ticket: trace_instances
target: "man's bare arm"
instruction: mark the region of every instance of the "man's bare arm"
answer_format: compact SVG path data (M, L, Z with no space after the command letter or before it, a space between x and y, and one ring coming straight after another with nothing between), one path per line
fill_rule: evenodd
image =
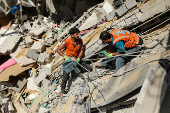
M82 48L78 56L78 58L82 58L84 52Z
M56 52L60 55L64 57L66 55L60 50L64 49L60 46L56 49Z

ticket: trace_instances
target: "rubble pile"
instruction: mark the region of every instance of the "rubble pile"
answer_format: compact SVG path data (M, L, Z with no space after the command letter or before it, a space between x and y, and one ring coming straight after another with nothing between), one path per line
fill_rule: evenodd
M147 78L148 76L155 77L152 71L157 71L165 76L166 74L157 62L152 64L149 62L162 58L166 58L170 53L168 49L169 45L169 34L170 27L169 23L160 27L155 30L151 29L150 33L143 35L138 34L144 40L144 44L140 47L144 49L139 54L135 55L134 59L122 68L115 74L112 73L115 71L105 68L97 68L97 64L103 59L98 57L98 52L104 49L109 45L103 45L101 40L99 38L100 33L105 30L115 29L127 29L141 33L145 29L147 30L154 25L152 20L154 15L147 15L153 12L144 11L145 7L154 12L155 15L162 15L166 16L169 10L164 7L170 6L168 0L163 1L168 4L162 4L162 9L156 13L156 9L160 4L152 5L156 7L147 7L149 3L140 1L141 5L135 0L129 0L123 3L114 2L114 5L107 0L102 3L98 4L84 12L81 17L74 21L67 21L61 20L59 25L55 20L38 14L37 16L28 16L26 20L15 19L11 21L8 27L3 26L0 30L0 55L6 57L6 59L2 59L0 66L0 105L2 113L13 112L24 113L28 112L32 113L36 112L43 113L50 112L89 113L94 111L105 112L109 110L112 111L119 111L122 106L128 106L132 109L137 106L136 99L138 103L139 101L138 95L146 94L143 88L143 84L146 85ZM80 31L80 37L83 41L85 48L84 56L82 60L87 61L93 67L93 71L81 74L77 77L69 78L71 79L67 86L67 93L61 98L60 96L61 88L60 84L62 79L63 70L62 63L65 59L56 52L56 48L66 39L70 37L69 30L74 27L78 28ZM154 1L159 2L162 0L151 0L152 3ZM160 83L164 84L162 78ZM148 24L146 29L145 21ZM151 83L152 78L150 78ZM135 93L130 93L135 91ZM140 93L141 86L142 88Z

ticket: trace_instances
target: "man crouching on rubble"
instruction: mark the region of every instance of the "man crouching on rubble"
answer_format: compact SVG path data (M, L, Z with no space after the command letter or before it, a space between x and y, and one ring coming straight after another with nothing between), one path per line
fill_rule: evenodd
M103 66L107 66L108 63L114 60L116 60L115 66L115 70L114 73L115 73L122 67L132 58L131 56L123 55L115 57L111 57L120 54L126 54L133 53L139 51L140 51L140 47L137 45L141 45L143 44L143 40L134 33L126 30L115 29L111 31L111 33L106 32L108 31L104 31L100 34L100 38L102 42L102 43L106 44L110 44L110 48L108 50L112 51L111 52L112 53L108 54L107 50L100 52L103 53L105 55L106 55L107 58L101 61L103 62L99 63ZM113 52L114 49L115 52Z
M84 52L83 49L83 43L82 39L79 38L79 31L80 33L79 29L75 28L71 28L69 31L69 33L71 36L71 37L67 39L58 47L56 51L57 51L58 54L64 57L65 61L63 64L63 66L66 66L71 60L72 59L73 59L75 67L77 67L82 71L80 72L85 72L86 70L78 65L77 62L81 64L83 66L90 71L92 71L92 67L84 62L80 61L82 57ZM69 79L69 75L70 73L67 74L64 69L63 72L63 78L61 84L61 97L63 97L64 92L65 94L65 89L67 82ZM66 55L60 50L65 49L66 53ZM74 74L76 74L73 69L73 71L71 71L71 75Z

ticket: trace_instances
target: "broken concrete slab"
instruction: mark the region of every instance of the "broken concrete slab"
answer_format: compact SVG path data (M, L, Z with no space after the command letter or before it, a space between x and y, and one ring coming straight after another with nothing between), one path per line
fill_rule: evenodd
M34 80L34 82L38 85L41 81L45 79L47 75L45 72L43 72L39 74Z
M96 14L97 13L94 13L82 24L83 25L79 27L79 29L80 31L85 30L89 28L94 26L95 25L99 22L99 20Z
M36 52L42 52L44 48L44 46L40 41L36 41L36 43L35 41L31 48L33 50Z
M47 75L51 75L52 71L52 69L50 68L44 67L40 69L39 68L39 73L45 72Z
M25 56L28 56L26 57L31 58L35 60L38 60L39 56L40 55L33 50L29 49L27 49L26 53L25 51Z
M126 7L125 3L124 5L123 5L118 9L116 10L116 14L120 17L124 15L122 14L125 14L128 10Z
M28 33L29 36L33 36L35 38L40 38L42 34L48 30L47 27L40 26L36 26L38 27L31 29Z
M125 3L125 4L128 10L129 9L130 9L136 6L137 4L136 0L130 0L126 2Z
M161 110L161 109L163 106L162 102L163 102L167 88L168 88L166 83L164 79L166 75L166 72L160 65L155 68L151 68L150 71L146 77L141 90L138 97L134 107L132 113L154 113L162 111L165 111L161 113L163 113L167 110Z
M20 25L20 29L23 31L32 29L31 28L31 27L30 23L26 22L28 23L24 23L21 27Z
M149 18L150 18L156 15L157 14L158 14L167 10L167 7L170 7L170 3L169 0L162 0L164 1L160 0L153 0L151 1L146 4L145 4L139 8L143 14L142 13L142 17L138 20L142 22L148 19Z
M107 15L106 16L107 21L113 20L115 16L115 12L112 12Z
M28 80L27 84L27 88L26 92L35 93L35 92L39 92L40 90L41 89L37 86L32 78L28 78L27 80Z
M30 36L25 36L27 37L24 37L27 47L30 47L33 42L33 41Z
M103 8L106 12L107 14L113 11L114 11L114 7L113 7L111 2L107 1L106 1L103 6Z
M21 37L17 34L10 34L12 35L8 35L8 37L6 37L2 44L0 46L0 53L3 53L4 54L9 51L11 52L17 44L19 41Z
M40 53L37 63L42 64L44 64L46 56L45 55L45 51L44 53Z

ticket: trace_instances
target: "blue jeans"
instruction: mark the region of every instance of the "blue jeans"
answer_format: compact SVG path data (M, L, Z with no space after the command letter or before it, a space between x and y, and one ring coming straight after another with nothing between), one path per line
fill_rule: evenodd
M122 55L123 56L113 57L109 59L106 59L102 60L101 65L103 66L107 66L108 63L114 60L116 60L115 67L115 73L121 68L129 61L134 57L130 56ZM140 47L138 46L135 47L131 49L126 50L124 51L126 55L127 54L135 52L140 51Z

